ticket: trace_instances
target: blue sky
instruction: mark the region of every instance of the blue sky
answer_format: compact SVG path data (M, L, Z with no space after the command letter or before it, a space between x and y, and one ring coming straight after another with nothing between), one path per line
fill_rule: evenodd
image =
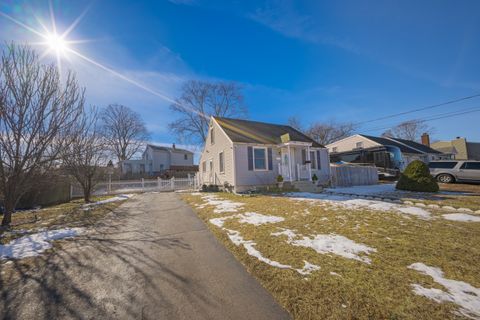
M470 95L480 92L480 1L470 1L231 1L174 0L170 1L54 1L52 5L59 31L64 30L88 8L82 19L69 36L70 40L87 39L92 41L72 45L76 51L168 98L164 98L141 89L90 63L71 55L64 58L62 65L75 71L83 85L87 87L88 102L100 106L115 103L127 104L143 116L152 134L152 141L169 143L177 140L168 131L167 124L176 117L169 110L169 98L175 98L183 81L194 79L235 81L242 84L251 119L284 124L290 116L298 116L303 122L336 120L358 122ZM36 29L40 29L38 20L50 27L49 1L22 1L0 0L0 11ZM472 141L480 141L479 112L429 122L436 130L433 139L448 139L463 135ZM460 103L363 125L358 132L375 135L403 120L430 117L448 112L480 107L480 97ZM38 37L0 15L0 41L38 41Z

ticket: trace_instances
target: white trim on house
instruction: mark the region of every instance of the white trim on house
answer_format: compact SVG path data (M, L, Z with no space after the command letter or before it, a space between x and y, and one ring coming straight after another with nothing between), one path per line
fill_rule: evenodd
M268 155L268 147L259 147L258 145L252 147L252 151L253 169L255 171L268 171L268 160L269 162ZM264 150L265 155L264 159L265 163L265 168L263 169L257 169L256 167L255 150Z

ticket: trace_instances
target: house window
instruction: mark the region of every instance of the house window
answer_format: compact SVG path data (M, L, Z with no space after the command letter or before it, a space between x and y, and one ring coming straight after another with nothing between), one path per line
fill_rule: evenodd
M333 147L332 150L332 152L337 152L338 150L338 148L337 147Z
M210 172L213 172L213 160L210 160L209 163L209 168Z
M356 144L356 148L363 148L363 142L357 142Z
M224 173L224 154L225 153L221 152L219 154L219 167L220 173Z
M206 161L203 161L202 164L202 172L205 173L206 171Z
M266 170L267 161L266 154L266 148L254 148L253 156L254 158L254 169L257 170Z
M313 169L317 169L317 165L316 152L314 151L310 151L310 155L311 167Z
M211 144L213 145L215 141L215 138L213 126L211 129L210 127L210 134Z
M188 155L186 154L184 154L184 160L188 160Z

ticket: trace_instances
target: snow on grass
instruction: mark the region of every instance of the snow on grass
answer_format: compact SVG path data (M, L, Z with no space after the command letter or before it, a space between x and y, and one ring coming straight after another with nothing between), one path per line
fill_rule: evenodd
M283 217L265 215L254 212L245 212L247 213L233 215L224 217L208 219L210 220L208 221L218 227L222 228L226 220L231 219L237 218L240 223L246 223L251 224L257 226L264 224L271 223L275 223L284 221Z
M244 240L238 231L232 230L227 230L227 234L230 240L237 246L241 245L246 249L248 254L256 258L261 261L274 267L285 269L290 269L293 268L289 265L282 264L276 261L271 260L263 256L260 251L255 248L256 243L250 240Z
M202 196L202 198L204 200L204 204L200 205L199 208L203 208L207 205L210 205L215 206L214 213L216 213L237 212L239 208L241 208L244 204L244 203L229 201L231 200L222 199L215 195L206 195Z
M98 201L90 203L84 204L82 207L87 210L89 210L90 207L108 203L119 201L123 201L128 199L134 196L133 194L122 194L114 197L103 200Z
M304 267L301 269L295 269L296 271L302 275L308 275L315 271L322 269L320 267L320 266L307 262L309 261L304 260Z
M246 223L258 226L263 224L270 223L276 223L284 221L284 218L282 217L265 215L254 212L246 212L246 213L238 215L239 218L240 216L239 222L242 223Z
M376 252L376 249L366 246L366 245L357 243L343 236L334 234L325 235L319 234L321 235L316 235L312 238L307 237L303 237L303 239L290 241L290 243L295 246L309 247L322 254L331 253L350 259L358 260L359 261L370 264L371 260L367 257L358 255L361 253L368 254L371 252Z
M65 228L61 229L44 231L19 238L16 239L5 245L0 245L0 259L4 259L8 258L19 259L27 257L35 256L44 251L52 247L50 241L73 237L76 236L84 230L81 228Z
M480 289L473 286L465 282L445 278L441 269L439 268L428 266L422 263L415 263L407 267L421 273L432 277L435 282L443 286L447 291L434 288L426 288L418 284L414 284L412 285L414 293L424 296L439 303L446 302L452 302L460 306L459 313L464 316L474 319L480 319Z
M430 212L422 208L411 206L407 206L400 204L383 201L374 200L358 199L343 195L320 194L308 193L304 193L290 193L286 194L294 200L318 202L321 202L350 209L367 209L381 211L394 211L405 214L412 215L425 220L431 219L431 215Z
M281 263L270 259L263 256L260 251L255 248L256 243L250 240L246 240L242 237L238 231L227 229L225 229L230 240L237 246L243 246L246 250L248 254L269 265L277 268L286 269L291 269L297 272L302 275L308 275L315 271L319 270L321 267L304 260L304 266L300 269L293 268L292 266Z
M322 234L316 235L312 238L303 236L305 237L299 239L300 236L293 231L288 229L281 228L280 232L271 233L272 236L287 236L287 243L297 246L308 247L313 249L320 254L326 254L331 253L350 259L358 260L359 261L370 264L371 260L367 257L358 255L361 253L368 254L371 252L376 252L377 249L366 246L367 245L357 243L343 236L334 234L324 235Z
M462 213L453 213L451 214L446 214L442 215L443 218L447 220L455 221L468 222L480 222L480 216L476 216Z

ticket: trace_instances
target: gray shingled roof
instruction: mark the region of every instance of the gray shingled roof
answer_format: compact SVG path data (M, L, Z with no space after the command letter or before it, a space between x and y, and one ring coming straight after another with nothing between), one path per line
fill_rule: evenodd
M299 131L289 126L246 120L217 117L214 118L233 142L267 144L278 144L282 143L281 136L288 133L291 141L307 142L312 143L312 147L324 147Z
M388 138L371 136L360 134L362 136L368 139L376 142L382 145L389 145L398 147L403 153L421 154L423 153L440 154L441 152L419 143L413 141L396 138Z
M188 153L192 153L193 155L193 152L185 149L160 146L149 144L148 145L148 146L155 150L170 151L183 152Z

